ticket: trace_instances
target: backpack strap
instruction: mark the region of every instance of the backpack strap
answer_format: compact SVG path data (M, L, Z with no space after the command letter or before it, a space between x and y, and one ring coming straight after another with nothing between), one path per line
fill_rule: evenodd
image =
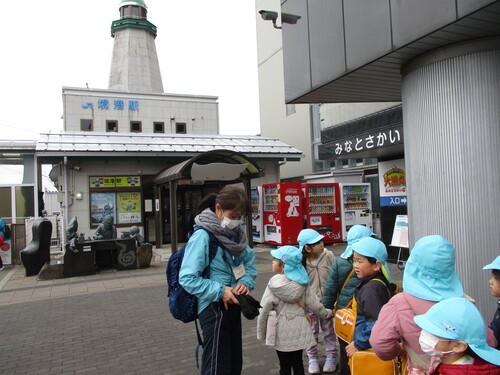
M340 290L337 294L337 297L334 306L334 310L335 312L338 308L338 300L342 291L345 287L347 283L352 276L354 272L354 271L353 267L350 272L345 279L343 284ZM346 307L347 309L352 303L352 299Z
M384 284L384 286L385 286L390 298L392 297L392 294L387 284L381 279L377 278L374 278L369 281L369 282L374 281L378 281Z

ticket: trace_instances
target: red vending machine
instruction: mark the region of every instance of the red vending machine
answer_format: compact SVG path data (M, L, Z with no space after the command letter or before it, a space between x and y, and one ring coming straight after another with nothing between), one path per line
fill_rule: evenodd
M268 184L262 185L264 204L264 236L265 242L274 244L283 245L297 244L297 237L299 233L303 228L302 217L302 198L301 183L277 183L275 184Z
M304 210L305 226L315 230L326 237L323 238L324 243L342 242L342 236L340 190L339 184L335 183L329 184L303 184L304 202Z

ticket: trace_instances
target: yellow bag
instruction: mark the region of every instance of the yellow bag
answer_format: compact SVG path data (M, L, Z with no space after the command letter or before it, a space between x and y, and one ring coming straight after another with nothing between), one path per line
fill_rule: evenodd
M348 343L352 342L354 335L356 323L357 311L356 307L351 308L354 299L349 302L345 309L340 309L335 312L334 327L335 332L338 337L344 341Z
M359 351L349 358L349 364L351 375L403 375L407 374L406 357L393 359L394 360L384 361L377 357L372 348L367 350Z

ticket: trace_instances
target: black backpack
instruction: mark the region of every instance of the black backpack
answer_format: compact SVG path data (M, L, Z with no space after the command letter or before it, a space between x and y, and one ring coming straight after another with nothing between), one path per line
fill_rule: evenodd
M11 233L10 226L6 224L5 225L5 230L4 232L5 236L4 236L6 240L11 238Z
M166 274L168 289L169 309L174 318L180 320L185 323L193 321L198 318L197 309L197 297L187 292L179 283L179 274L187 244L186 242L178 251L171 255L167 265ZM198 226L195 230L205 230L209 235L209 264L202 273L202 277L207 278L209 277L209 273L210 263L215 256L219 245L219 242L213 234Z

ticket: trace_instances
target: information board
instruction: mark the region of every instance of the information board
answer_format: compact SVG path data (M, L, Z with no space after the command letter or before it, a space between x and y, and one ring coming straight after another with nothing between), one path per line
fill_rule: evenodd
M394 228L392 239L390 246L402 248L409 248L408 227L408 215L397 215Z

